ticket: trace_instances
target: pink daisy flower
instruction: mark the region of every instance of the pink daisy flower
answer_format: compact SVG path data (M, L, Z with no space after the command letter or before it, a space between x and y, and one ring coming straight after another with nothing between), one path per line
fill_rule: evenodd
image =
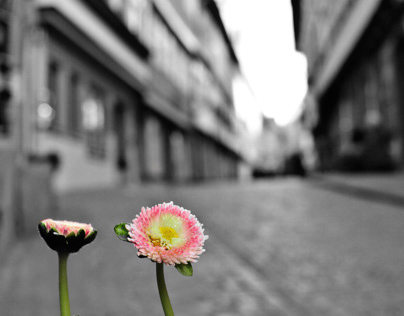
M140 214L133 220L131 224L126 225L129 235L128 241L133 243L138 250L138 256L142 257L146 257L156 262L170 265L181 264L186 264L190 262L196 262L199 257L205 250L203 249L204 243L208 236L204 234L203 226L190 211L176 205L172 203L164 203L148 208L142 208Z
M76 252L83 246L93 241L97 235L97 231L89 224L67 221L61 221L50 219L44 219L38 225L38 229L40 234L44 239L50 248L58 252L71 253Z
M83 230L85 234L84 238L87 238L94 230L91 224L82 223L70 221L66 221L66 220L61 221L50 219L46 219L41 221L41 223L45 224L46 228L48 232L53 228L56 230L59 235L62 235L66 237L73 232L76 237L78 233L81 228Z

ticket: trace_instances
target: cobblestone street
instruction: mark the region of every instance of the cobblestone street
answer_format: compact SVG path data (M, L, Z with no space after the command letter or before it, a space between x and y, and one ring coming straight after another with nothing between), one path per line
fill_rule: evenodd
M155 279L155 267L147 260L138 259L132 245L121 242L114 236L113 226L120 222L129 222L138 212L141 206L151 206L164 201L171 201L192 211L204 225L205 231L210 237L206 242L206 252L194 266L194 277L185 278L169 267L165 268L167 285L176 315L270 315L335 316L344 315L391 316L404 314L404 211L399 207L325 190L309 182L291 178L247 183L222 183L182 187L147 186L122 189L79 192L62 196L58 213L49 215L56 218L90 222L99 232L97 239L68 260L69 284L72 312L81 315L162 315ZM29 237L18 243L0 264L0 315L58 315L57 257L45 244L35 231L37 223L33 223L33 230Z

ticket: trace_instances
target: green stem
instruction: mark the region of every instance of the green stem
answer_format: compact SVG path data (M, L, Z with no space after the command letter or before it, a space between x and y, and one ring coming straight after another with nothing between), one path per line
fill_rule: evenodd
M175 316L171 305L166 286L165 282L164 273L164 264L162 263L156 263L156 268L157 282L160 298L165 315L166 316Z
M69 295L68 291L67 268L67 261L69 254L70 253L62 253L58 252L59 264L59 291L60 311L60 315L63 316L71 316L70 310Z

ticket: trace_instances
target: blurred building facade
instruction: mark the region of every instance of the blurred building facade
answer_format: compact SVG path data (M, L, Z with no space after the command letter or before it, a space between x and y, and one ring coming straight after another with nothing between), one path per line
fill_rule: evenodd
M256 137L255 144L255 154L253 160L253 164L254 168L253 173L253 177L263 177L279 175L284 172L284 165L286 158L286 149L287 141L282 129L278 126L273 118L262 116L262 129Z
M0 0L0 249L14 236L9 231L18 220L21 230L32 228L44 216L50 216L49 210L56 208L53 189L57 191L153 181L182 182L237 178L242 151L239 141L244 126L237 120L233 103L232 79L239 71L238 61L221 19L219 11L214 0Z
M133 183L150 180L179 182L220 178L236 178L240 156L238 138L239 127L234 110L232 92L232 78L238 71L238 62L214 1L188 0L73 0L69 1L35 0L7 1L10 14L16 25L13 40L15 59L10 65L15 83L10 114L1 109L0 126L2 135L11 135L17 143L22 157L50 157L58 166L55 176L56 187L61 190L75 188L114 184L118 182Z
M315 170L317 162L317 156L314 150L315 146L311 132L308 117L305 115L285 126L280 126L271 118L263 117L263 126L261 132L256 136L254 148L255 152L253 163L253 177L266 177L282 175L296 175L305 176L307 172ZM305 105L306 110L305 113L309 113L311 104L306 96Z
M342 0L338 1L326 0L298 0L292 2L295 12L299 12L299 18L294 21L298 23L297 32L298 49L307 55L309 70L309 85L310 93L316 105L315 114L312 106L306 116L315 118L314 131L320 167L324 169L343 168L358 170L387 170L404 163L404 98L402 86L404 34L403 28L404 18L404 2L396 0Z

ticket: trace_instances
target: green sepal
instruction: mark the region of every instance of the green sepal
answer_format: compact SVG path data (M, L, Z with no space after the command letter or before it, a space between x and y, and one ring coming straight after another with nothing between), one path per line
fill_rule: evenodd
M66 249L66 239L63 235L59 235L55 228L51 228L48 232L46 226L44 223L39 223L38 228L40 234L47 244L51 249L59 252L61 249L64 250Z
M179 273L183 275L184 276L192 276L193 274L193 269L190 261L186 264L176 264L175 267Z
M130 238L129 232L126 227L127 223L120 223L114 227L114 230L118 238L123 241L129 242L128 239L129 238Z
M47 244L51 249L61 253L75 253L79 251L83 246L90 243L95 239L97 235L96 229L85 238L85 231L81 228L76 235L72 232L66 237L59 234L57 230L53 227L48 232L45 224L41 222L38 225L38 229L41 236Z
M84 239L85 245L90 243L95 240L96 237L98 232L96 231L98 230L95 230L87 236L88 237Z

